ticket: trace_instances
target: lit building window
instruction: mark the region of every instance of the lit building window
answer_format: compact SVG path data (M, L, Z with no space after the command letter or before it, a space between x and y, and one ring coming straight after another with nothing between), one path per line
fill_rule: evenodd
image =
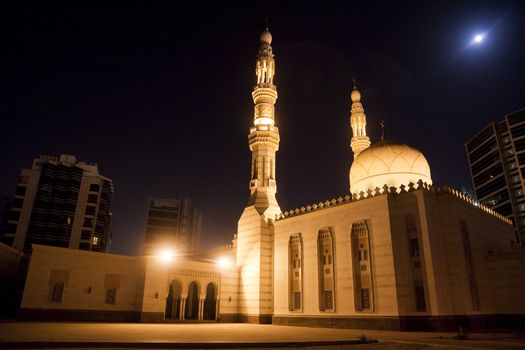
M99 244L99 237L94 236L92 239L92 244L96 246Z

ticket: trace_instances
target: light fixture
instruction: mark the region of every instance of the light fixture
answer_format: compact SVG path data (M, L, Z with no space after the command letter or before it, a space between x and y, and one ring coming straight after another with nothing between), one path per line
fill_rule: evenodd
M231 262L229 258L224 256L218 259L217 264L222 268L226 268L230 266L231 264Z
M170 249L168 248L164 248L158 253L158 257L164 262L167 263L171 262L174 258L175 256L174 252Z

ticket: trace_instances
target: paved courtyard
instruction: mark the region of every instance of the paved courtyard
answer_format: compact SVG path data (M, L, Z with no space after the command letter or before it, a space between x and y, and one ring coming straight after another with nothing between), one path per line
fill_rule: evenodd
M359 330L295 327L267 325L239 324L154 324L120 323L40 322L1 322L0 327L0 348L145 348L218 348L222 347L249 348L289 348L300 347L308 349L460 349L525 349L525 333L509 332L475 333L469 340L456 340L453 333L402 332ZM363 334L370 340L379 340L377 344L355 344Z

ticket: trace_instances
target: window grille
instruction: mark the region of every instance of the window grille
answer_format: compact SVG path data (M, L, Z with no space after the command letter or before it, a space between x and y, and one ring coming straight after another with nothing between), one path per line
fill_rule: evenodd
M324 294L324 308L325 310L329 310L333 309L333 292L331 291L325 291Z
M361 309L364 310L369 310L370 308L370 292L368 288L361 288L360 293L361 305Z
M63 298L64 284L63 282L54 282L56 283L52 283L51 287L50 298L49 296L49 301L55 303L61 303Z
M294 292L294 310L300 310L301 308L301 293L299 292Z
M115 305L116 301L117 288L107 288L106 293L106 298L105 302L106 304Z

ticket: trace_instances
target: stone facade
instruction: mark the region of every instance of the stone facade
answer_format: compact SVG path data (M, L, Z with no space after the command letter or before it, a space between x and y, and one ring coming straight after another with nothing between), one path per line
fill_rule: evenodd
M514 231L509 223L479 209L448 191L437 192L421 189L410 192L386 194L285 218L274 222L274 323L281 324L344 326L359 328L413 329L432 329L455 328L458 320L469 325L494 325L494 320L504 314L525 315L525 305L516 295L525 291L523 280L518 277L525 255L513 245ZM333 247L334 308L323 309L323 296L320 289L323 277L319 265L327 266L321 259L318 236L327 229L332 233ZM292 263L289 246L290 236L302 235L302 301L304 308L296 311L291 307L290 299L294 297L289 274ZM360 259L356 257L362 241L352 239L356 224L366 221L369 249ZM371 282L364 288L359 280L364 272L371 276ZM367 298L368 307L363 309L363 298ZM507 296L500 298L493 298L501 293ZM362 289L369 289L365 296Z
M228 320L236 320L238 297L238 268L233 265L221 268L214 262L178 259L167 263L158 257L133 257L82 251L71 249L34 245L19 317L23 319L55 319L156 322L166 320L183 320L187 318L201 320L210 314L208 308L219 311L213 313L212 320L219 320L223 317ZM174 283L181 287L174 296L173 290ZM187 304L188 293L191 288L194 293ZM173 311L173 298L177 299L177 310ZM194 313L185 313L184 307L193 309ZM172 309L166 309L171 302Z

